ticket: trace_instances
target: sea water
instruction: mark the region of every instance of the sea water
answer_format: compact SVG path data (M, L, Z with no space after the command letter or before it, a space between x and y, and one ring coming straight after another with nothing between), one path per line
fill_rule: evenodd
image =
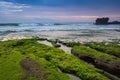
M87 30L120 30L120 25L95 25L94 23L88 22L82 22L78 23L18 23L18 25L3 25L5 26L1 25L0 26L0 35L8 34L8 33L23 32L32 32L47 31L72 31Z

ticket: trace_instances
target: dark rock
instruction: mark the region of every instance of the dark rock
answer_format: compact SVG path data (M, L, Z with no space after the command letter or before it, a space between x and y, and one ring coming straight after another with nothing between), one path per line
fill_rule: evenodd
M35 38L40 41L44 41L48 39L46 38Z
M104 17L102 18L97 18L95 24L98 25L102 25L115 24L120 24L120 22L118 21L109 22L108 23L109 19L108 17Z
M54 25L63 25L65 24L58 23L54 23Z
M96 19L96 23L94 24L98 25L103 24L108 24L109 18L107 17L105 18L98 18Z
M109 24L120 24L120 22L118 21L112 21L114 22L109 22Z
M61 47L61 45L59 44L53 44L53 46L57 48Z

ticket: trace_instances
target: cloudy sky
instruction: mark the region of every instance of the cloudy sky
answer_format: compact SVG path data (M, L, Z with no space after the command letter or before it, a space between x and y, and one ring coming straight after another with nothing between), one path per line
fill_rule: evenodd
M93 21L98 17L102 17L106 16L111 18L111 20L120 20L120 0L0 0L0 23L7 22L7 23L10 22L78 22Z

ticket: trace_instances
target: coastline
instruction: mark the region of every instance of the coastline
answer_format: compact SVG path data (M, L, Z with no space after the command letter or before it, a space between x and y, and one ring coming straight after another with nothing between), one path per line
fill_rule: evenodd
M51 39L58 39L62 41L71 41L83 43L86 42L110 42L114 40L119 40L120 38L120 31L114 30L101 30L103 31L95 30L80 30L78 31L49 31L33 32L21 32L11 33L4 35L0 35L0 41L4 41L18 39L34 38L37 37Z
M54 39L52 40L59 39L61 41L65 41L78 42L82 43L93 42L114 42L116 40L120 40L120 32L115 30L109 30L111 31L106 30L102 31L90 30L82 30L78 31L53 31L31 32L26 32L12 33L0 36L0 41L15 40L14 43L16 40L14 39L27 39L32 40L28 38L32 38L45 39L47 38L48 39ZM103 80L110 80L108 79L118 80L119 78L119 74L110 73L109 71L107 73L104 69L100 69L102 71L104 70L104 76L102 74L101 78L103 76L103 79L105 76L105 79ZM60 49L65 53L69 53L65 55L70 56L72 55L73 56L75 55L72 51L73 48L65 46L63 44L59 44L62 46L58 49ZM72 74L71 73L62 71L63 70L58 68L58 71L60 71L60 69L63 74L64 72L64 75L68 75L68 78L75 80L81 80L82 78L75 74L76 73ZM98 69L100 68L95 67L95 65L92 65L94 64L88 62L81 59L82 63L84 62L85 65L90 67L94 69ZM39 43L44 44L49 46L53 46L50 42L46 41L40 41L38 40ZM36 64L35 61L33 62L31 58L30 59L33 63L32 63L33 65ZM26 45L29 46L28 44L32 44L37 45L31 42ZM18 45L20 45L23 43L18 43ZM24 53L22 53L22 55L27 55ZM25 59L21 61L28 61ZM24 66L21 68L25 69ZM57 50L57 48L53 48L56 50ZM112 71L113 70L109 69L108 70ZM44 47L47 49L47 46ZM57 59L55 56L54 59ZM74 62L75 56L74 59L72 58ZM33 45L33 49L35 49L34 47ZM87 72L83 72L83 74L85 73ZM30 74L25 73L28 75ZM16 46L15 44L14 48ZM53 55L53 54L54 53L50 54ZM64 69L67 70L67 69L68 68ZM43 50L45 51L44 48ZM77 55L76 58L78 57ZM106 62L105 65L107 64ZM25 65L28 66L30 65ZM33 40L34 41L36 39ZM101 62L100 64L102 64ZM35 68L37 68L36 66ZM83 68L82 70L84 70ZM99 74L101 74L100 72ZM61 57L61 54L60 55ZM106 58L107 60L107 57Z

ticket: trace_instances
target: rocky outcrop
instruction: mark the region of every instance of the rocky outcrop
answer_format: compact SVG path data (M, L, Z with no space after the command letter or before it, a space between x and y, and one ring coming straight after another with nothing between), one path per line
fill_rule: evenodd
M110 73L119 77L120 77L120 65L119 67L120 63L119 62L111 63L109 62L111 61L106 61L106 62L102 60L94 58L90 56L83 54L85 53L81 54L83 53L78 53L73 50L71 50L71 53L77 57L87 62L92 64L96 67L104 70Z
M120 24L120 22L118 21L112 21L114 22L109 22L109 24Z
M104 17L102 18L97 18L95 24L98 25L102 25L115 24L120 24L120 22L118 21L109 22L108 23L109 19L108 17Z
M109 18L107 17L105 18L98 18L96 19L96 23L94 23L98 25L103 24L108 24Z

